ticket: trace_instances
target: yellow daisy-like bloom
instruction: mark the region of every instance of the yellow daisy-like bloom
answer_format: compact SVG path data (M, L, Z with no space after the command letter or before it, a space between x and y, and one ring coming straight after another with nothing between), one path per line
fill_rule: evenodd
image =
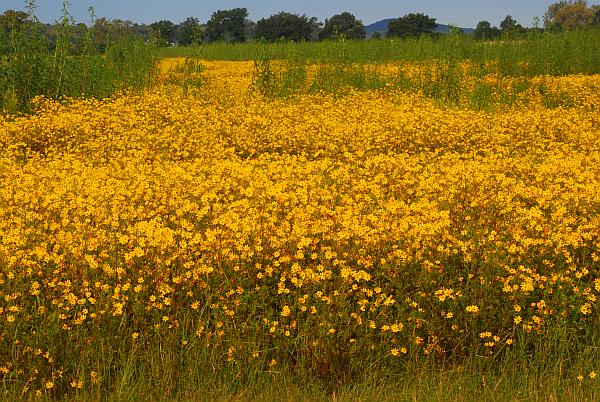
M479 307L476 305L471 305L466 307L466 312L474 314L478 314L479 312Z

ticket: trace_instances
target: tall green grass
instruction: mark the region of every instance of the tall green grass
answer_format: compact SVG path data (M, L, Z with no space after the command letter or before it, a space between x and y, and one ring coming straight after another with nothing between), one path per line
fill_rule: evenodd
M63 3L62 15L57 24L57 37L54 51L50 51L47 39L42 33L41 24L34 14L36 3L32 0L26 2L30 18L22 27L13 22L10 28L7 53L0 59L0 111L11 113L32 111L32 100L38 95L55 99L88 97L105 98L118 91L129 90L142 90L152 83L156 59L152 48L142 41L133 38L112 42L104 54L97 53L92 44L92 34L89 29L78 44L74 40L73 31L74 21L69 13L67 1Z
M568 106L573 101L567 96L547 91L543 83L533 84L530 78L536 76L559 76L571 74L600 74L600 29L596 28L561 33L533 31L527 36L512 40L482 42L463 35L362 41L341 40L320 42L274 43L253 42L240 44L218 43L202 45L202 58L209 60L254 60L254 88L267 98L285 98L301 93L327 92L341 94L348 90L366 90L394 88L421 94L447 106L460 106L479 110L510 106L523 100L525 92L533 91L542 95L544 105L548 107ZM418 77L401 71L397 76L383 75L377 72L377 64L418 65L423 71ZM159 57L190 57L191 51L187 48L164 48L159 50ZM515 82L509 89L491 83L485 78L490 75L508 77ZM469 71L464 71L465 62L469 63ZM468 79L473 85L464 85Z
M589 374L598 369L600 351L597 346L597 337L590 336L584 341L573 342L568 329L557 326L550 327L533 342L516 337L514 347L491 356L473 348L462 358L443 360L414 351L401 358L376 354L367 347L344 358L339 347L315 356L298 356L294 348L277 347L264 338L264 334L250 333L229 337L217 345L195 334L198 325L211 314L208 307L200 318L192 314L182 317L178 326L167 332L148 328L136 340L132 336L133 326L107 317L97 329L91 327L85 332L75 330L66 334L57 327L42 327L33 322L27 324L34 332L21 335L33 349L5 340L2 344L15 364L0 382L0 400L20 400L34 389L43 389L43 396L49 400L162 400L306 400L310 401L366 399L375 401L418 400L544 400L591 401L600 398L600 378L592 379ZM61 377L55 376L53 388L45 388L37 377L47 378L59 366ZM261 354L254 359L238 348L244 345L256 345ZM34 353L35 348L49 352L57 360L51 361ZM19 378L19 373L31 373L30 384ZM227 362L228 350L232 346L235 351L234 358ZM267 367L272 356L276 358L277 365ZM84 385L80 390L73 378L81 380Z
M268 98L284 98L300 93L324 92L342 94L349 90L399 89L405 92L421 94L444 106L463 107L478 110L493 110L531 102L531 94L539 94L545 107L570 107L574 101L569 94L549 90L544 82L546 77L574 74L595 74L600 72L600 28L560 33L534 33L522 40L503 42L480 42L464 36L451 35L440 38L425 37L418 39L361 42L344 40L309 44L323 51L316 57L310 57L308 44L261 44L256 50L254 76L255 88ZM376 68L380 64L400 66L396 74L383 74ZM361 51L366 44L373 44L369 60L362 57ZM397 51L395 60L382 51L382 45L387 45L387 51ZM283 56L278 52L283 49L288 51Z
M592 28L575 31L557 33L549 32L532 32L527 36L516 40L494 41L478 41L466 36L457 36L423 37L415 39L390 39L359 41L344 41L348 62L359 63L416 62L430 60L446 61L451 59L468 60L477 63L496 61L500 66L501 74L560 75L579 73L590 74L600 73L600 29ZM255 60L258 54L266 50L272 60L285 60L292 54L310 63L326 63L336 61L339 55L340 41L325 41L324 42L272 43L253 42L232 44L228 43L220 43L206 44L202 46L202 56L207 60ZM185 47L161 48L158 52L160 57L185 57L192 51ZM526 63L527 67L519 66Z

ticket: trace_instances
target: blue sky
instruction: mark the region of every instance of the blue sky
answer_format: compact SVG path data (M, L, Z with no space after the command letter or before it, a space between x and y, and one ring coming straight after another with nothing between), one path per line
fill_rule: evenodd
M361 1L355 0L283 0L277 1L257 0L235 1L227 0L217 1L195 0L69 0L72 15L80 22L89 20L87 11L89 6L94 6L98 17L128 19L136 22L149 23L162 19L168 19L178 24L189 16L194 16L205 22L215 10L239 7L246 7L249 11L251 19L256 20L280 11L287 11L317 17L321 20L343 11L350 11L367 25L382 19L401 16L411 12L422 12L436 18L438 23L452 23L462 27L475 27L478 21L487 20L496 26L506 15L510 15L524 26L530 26L535 16L542 17L548 6L557 0L506 0L502 1L432 0L416 1L380 0ZM37 16L44 22L51 22L57 19L63 0L38 0ZM0 12L9 9L23 9L24 0L0 0Z

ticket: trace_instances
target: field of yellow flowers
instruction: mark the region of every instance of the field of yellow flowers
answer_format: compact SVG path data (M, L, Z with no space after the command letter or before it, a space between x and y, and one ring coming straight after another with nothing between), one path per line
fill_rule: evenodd
M600 76L535 77L547 91L569 101L549 106L539 90L519 92L521 99L510 106L483 111L467 107L445 107L426 97L398 89L345 92L343 96L321 92L300 94L289 99L265 99L254 90L252 62L202 62L193 91L183 91L176 59L162 63L163 83L142 94L123 94L106 100L38 101L35 115L0 117L0 388L22 397L71 395L87 388L116 387L119 373L146 354L158 356L156 374L166 358L175 359L182 371L190 364L185 356L198 356L213 370L225 369L239 377L250 368L272 372L291 370L328 381L344 381L371 367L403 368L407 361L462 359L474 355L495 361L516 349L526 357L557 339L567 353L587 353L599 339L600 242ZM568 368L571 378L592 383L599 367ZM494 89L511 88L515 80L489 76Z

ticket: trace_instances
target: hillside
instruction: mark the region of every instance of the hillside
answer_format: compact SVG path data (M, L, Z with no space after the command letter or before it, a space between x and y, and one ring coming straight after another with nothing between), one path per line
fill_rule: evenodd
M389 19L385 19L366 26L367 37L371 37L375 32L380 32L383 36L387 31L388 23L392 20L390 17ZM450 31L450 26L443 24L438 24L435 32L445 34ZM472 28L462 28L466 34L472 34L475 30Z

